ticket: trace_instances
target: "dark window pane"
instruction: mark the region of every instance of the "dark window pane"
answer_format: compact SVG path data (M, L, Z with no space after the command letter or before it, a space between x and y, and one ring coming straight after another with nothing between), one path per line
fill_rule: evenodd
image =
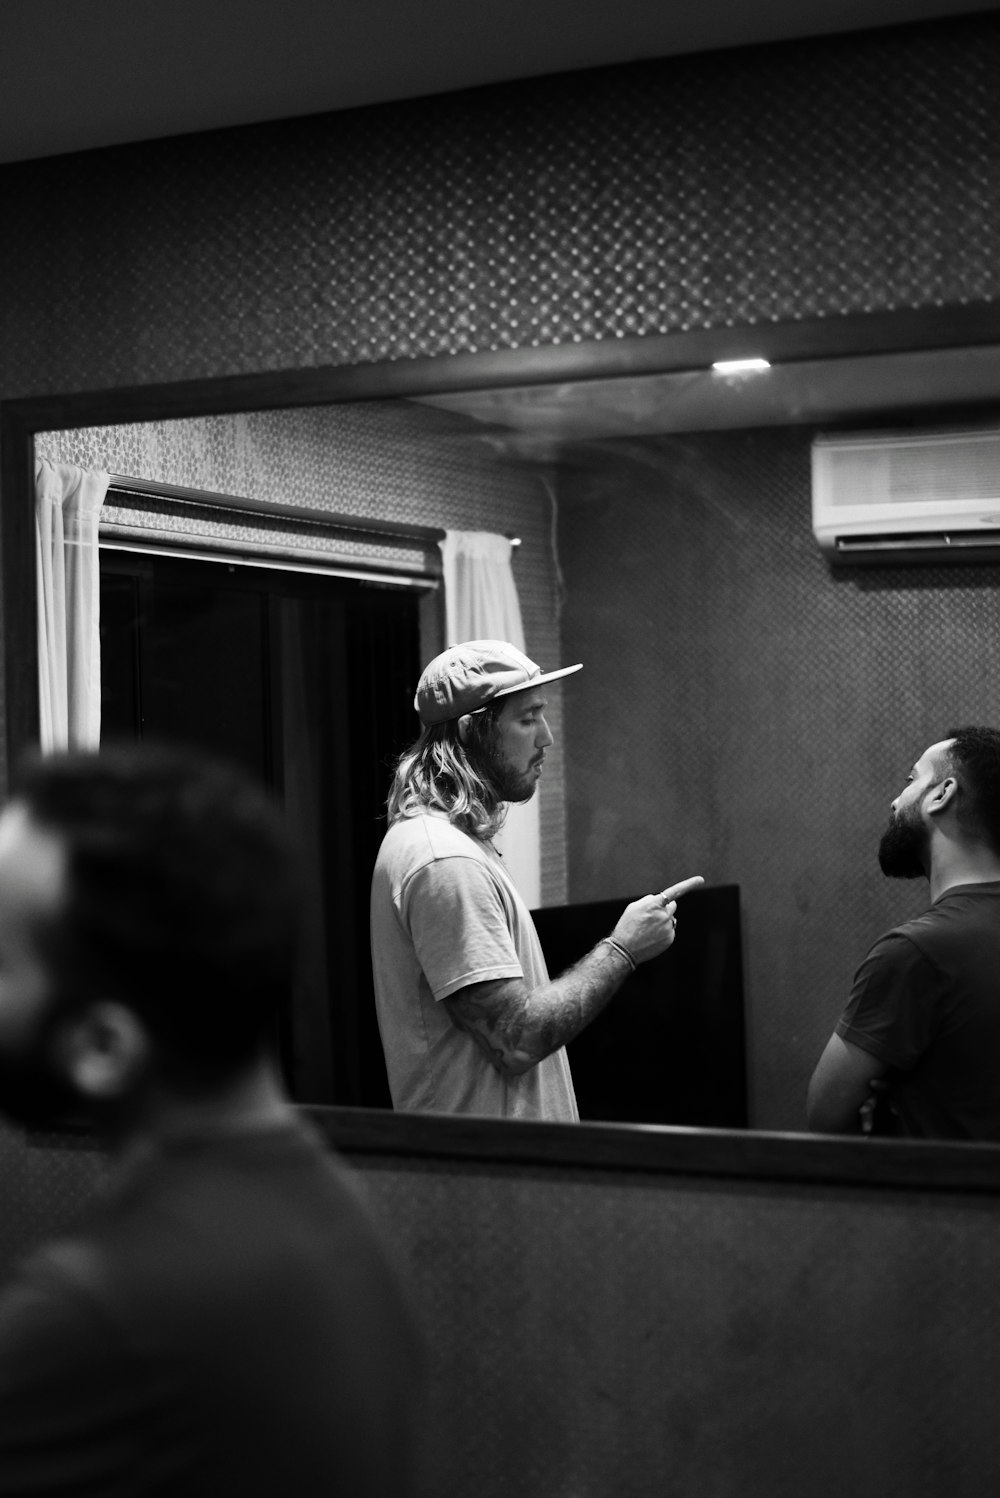
M301 1102L389 1106L389 1097L374 1011L368 941L368 892L372 867L384 827L382 816L392 761L415 734L412 687L419 670L418 599L416 591L272 570L104 551L102 555L102 737L156 737L188 742L236 760L252 770L283 799L313 878L303 979L294 1009L282 1025L282 1056L292 1093Z

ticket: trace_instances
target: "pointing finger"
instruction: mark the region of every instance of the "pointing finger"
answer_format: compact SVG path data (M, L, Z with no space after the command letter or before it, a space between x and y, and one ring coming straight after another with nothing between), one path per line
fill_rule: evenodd
M658 897L665 906L671 901L678 899L686 893L703 885L705 881L702 876L692 876L664 889Z

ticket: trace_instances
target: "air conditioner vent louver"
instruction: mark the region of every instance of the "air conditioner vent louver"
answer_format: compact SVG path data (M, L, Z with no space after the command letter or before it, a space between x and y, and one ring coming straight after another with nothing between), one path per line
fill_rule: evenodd
M942 432L861 434L817 438L813 445L812 525L820 545L833 561L984 561L1000 555L1000 430L988 429Z
M837 536L835 545L840 553L848 553L866 549L877 549L885 551L921 548L938 550L972 548L979 550L983 547L993 545L1000 551L1000 538L997 534L918 532L895 535Z

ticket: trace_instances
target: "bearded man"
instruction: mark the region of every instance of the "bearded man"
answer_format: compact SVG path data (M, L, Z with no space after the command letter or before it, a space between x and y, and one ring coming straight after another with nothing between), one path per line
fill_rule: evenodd
M546 672L508 642L484 640L453 646L430 662L419 680L414 705L423 726L419 739L399 760L388 800L389 827L375 865L371 898L371 935L376 1004L393 1103L396 1108L573 1122L578 1114L565 1046L606 1006L636 965L666 950L675 938L677 897L704 882L699 875L628 905L612 932L563 975L550 981L532 919L493 843L510 804L533 796L553 737L546 722L544 685L581 669L576 665Z
M887 1093L897 1132L907 1137L1000 1141L1000 729L965 726L927 749L914 765L902 792L892 804L890 822L879 846L879 863L887 878L929 879L931 908L879 938L857 972L851 996L810 1081L807 1109L810 1130L829 1133L861 1131L863 1111L870 1109L873 1085Z
M27 767L0 818L0 1112L17 1122L53 1127L72 1115L89 1119L108 1147L106 1187L71 1233L31 1252L0 1296L0 1494L42 1498L238 1498L400 1497L410 1493L423 1355L406 1294L355 1183L287 1098L274 1050L278 1010L293 994L303 887L297 858L277 809L244 773L186 750L134 745L46 757Z

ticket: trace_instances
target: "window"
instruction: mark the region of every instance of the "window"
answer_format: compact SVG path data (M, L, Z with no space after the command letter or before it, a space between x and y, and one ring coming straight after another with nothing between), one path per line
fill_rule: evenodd
M293 1011L281 1028L280 1051L290 1091L300 1103L389 1106L389 1099L372 995L368 932L368 888L383 825L382 815L392 761L416 734L411 692L419 671L419 589L212 560L198 561L101 549L102 738L167 738L195 744L243 763L283 800L313 875L306 959Z

